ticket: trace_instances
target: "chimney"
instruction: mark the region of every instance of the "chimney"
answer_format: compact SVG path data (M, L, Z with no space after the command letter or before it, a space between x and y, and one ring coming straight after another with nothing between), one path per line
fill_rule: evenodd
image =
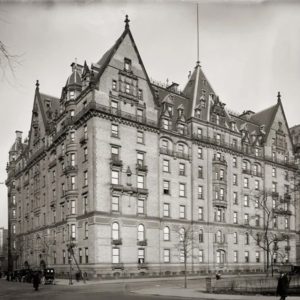
M22 141L22 131L17 131L19 130L15 131L16 135L16 140L18 140Z

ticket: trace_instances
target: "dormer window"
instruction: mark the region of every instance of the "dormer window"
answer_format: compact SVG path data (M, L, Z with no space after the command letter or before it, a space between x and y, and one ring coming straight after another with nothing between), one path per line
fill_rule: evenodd
M138 91L138 98L139 100L143 100L143 92L140 88Z
M200 118L201 116L201 110L200 109L196 109L195 112L195 117Z
M168 130L169 128L169 120L165 119L162 120L162 125L163 129L164 129Z
M216 115L216 119L215 117L216 123L218 126L220 122L220 117L217 113Z
M130 94L130 84L126 83L125 86L125 92L128 94Z
M172 117L173 113L173 106L169 105L167 105L167 109L168 111L171 115Z
M201 99L201 105L204 109L206 107L206 103L205 99Z
M185 128L183 124L178 124L178 128L177 126L178 131L180 134L184 134L184 128Z
M112 82L112 90L116 91L117 89L117 82L118 81L114 80Z
M235 122L231 122L231 130L234 131L235 131Z
M74 99L75 97L75 91L70 91L69 95L70 97L70 99Z
M124 58L124 70L128 72L131 72L131 68L132 64L130 59L126 58Z
M178 115L180 118L183 114L183 109L178 109Z

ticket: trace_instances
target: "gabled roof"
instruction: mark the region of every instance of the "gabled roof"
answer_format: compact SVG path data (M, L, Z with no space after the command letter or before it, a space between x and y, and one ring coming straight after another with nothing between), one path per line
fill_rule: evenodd
M113 46L106 52L98 62L97 64L99 69L97 76L96 74L95 82L98 83L104 71L108 65L113 56L116 52L118 49L120 45L127 35L128 35L133 45L135 51L137 55L139 62L142 67L144 74L145 72L146 79L149 85L149 87L153 96L153 98L156 104L159 105L159 103L156 98L150 80L143 63L137 47L129 27L129 22L127 14L126 17L125 24L125 29L122 34L117 40Z
M265 125L265 131L268 136L269 131L271 127L277 111L278 109L278 102L277 104L261 111L252 115L249 120L260 125Z
M197 64L184 89L183 94L187 97L192 100L191 103L192 104L189 108L189 115L193 117L195 108L199 105L200 101L201 98L205 100L208 105L206 105L206 108L202 108L203 112L204 110L204 115L207 116L209 108L209 102L208 104L209 99L209 95L211 94L216 95L200 66L199 62L197 62ZM205 93L202 92L205 91Z

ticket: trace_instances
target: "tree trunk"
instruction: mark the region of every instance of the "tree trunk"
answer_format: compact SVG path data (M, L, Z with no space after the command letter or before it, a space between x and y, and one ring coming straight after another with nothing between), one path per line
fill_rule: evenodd
M185 254L184 269L184 288L187 288L187 258Z

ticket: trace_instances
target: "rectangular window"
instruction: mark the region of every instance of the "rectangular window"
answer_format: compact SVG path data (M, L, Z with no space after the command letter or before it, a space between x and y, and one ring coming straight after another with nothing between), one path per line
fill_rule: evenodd
M203 178L203 167L202 166L198 166L198 178Z
M88 185L88 171L84 171L84 181L83 185L86 186Z
M84 155L83 153L84 157L84 161L87 161L88 159L88 149L86 146L84 149Z
M164 249L164 255L163 253L164 257L164 263L170 263L170 249Z
M114 124L112 124L111 127L111 133L112 137L119 137L119 129L118 125Z
M71 224L71 239L75 240L76 238L76 225L75 224Z
M89 197L85 196L83 198L83 214L86 214L88 211L88 198Z
M204 218L204 214L203 207L199 207L198 210L198 219L202 221Z
M238 213L237 212L233 212L233 222L234 224L238 224Z
M238 244L238 236L237 232L234 232L233 236L234 240L234 244Z
M124 58L124 70L128 72L131 72L132 63L130 59L126 58Z
M237 176L237 174L233 174L233 185L238 185Z
M276 169L274 166L272 169L272 177L276 177L277 171L276 173Z
M71 214L76 214L76 204L75 200L71 200Z
M142 131L137 131L137 143L142 144L144 144L144 132Z
M198 186L198 199L203 199L203 186Z
M204 261L204 252L201 248L199 251L199 263L203 263Z
M144 158L144 153L140 152L139 152L137 154L137 162L138 166L142 166L141 167L145 165Z
M85 222L84 225L84 236L86 240L88 237L88 231L89 227L88 222Z
M88 138L88 130L87 125L84 125L84 139L87 140Z
M163 172L170 172L170 164L169 160L163 160Z
M245 263L249 263L249 251L245 251L244 253L245 259Z
M76 177L75 176L71 176L71 190L75 190L76 188Z
M145 206L144 208L145 203L144 199L138 199L138 203L137 212L139 214L144 214L145 212Z
M184 176L185 174L185 164L183 163L179 163L179 175L180 175Z
M89 263L89 255L88 248L85 248L85 263Z
M145 249L143 248L139 248L138 251L138 263L141 264L145 263Z
M247 178L244 178L244 188L249 188L249 178L245 177Z
M111 149L111 156L113 161L118 161L119 159L119 147L117 146L112 146Z
M273 182L272 185L272 192L275 193L277 192L277 183Z
M183 263L185 262L184 250L182 249L180 249L180 254L179 252L180 256L179 259L180 257L180 262Z
M63 253L62 257L63 255L63 264L66 264L66 254L65 250L62 251Z
M233 192L233 204L238 205L238 193L237 192Z
M249 225L249 214L245 213L247 214L244 214L244 223L245 225Z
M112 196L112 211L117 212L119 211L119 197L117 196Z
M255 217L255 224L258 228L260 225L260 217L261 216L257 215Z
M260 261L260 252L258 251L256 251L256 262L259 263Z
M142 175L138 175L137 178L137 187L143 189L145 187L144 180L144 176Z
M116 80L112 80L112 90L116 91L117 89L117 81Z
M235 157L231 158L233 159L233 167L235 167L236 169L237 165L237 158Z
M70 135L70 141L73 142L75 141L75 132L71 132Z
M168 181L163 181L163 194L168 194L169 196L170 192L170 182Z
M245 207L249 207L249 195L244 195L244 205Z
M260 190L260 184L259 180L255 180L255 190Z
M220 193L220 200L224 201L225 197L224 199L224 189L222 188L221 187L219 193L220 191L219 195Z
M116 264L120 263L120 249L118 248L113 248L112 251L112 263L115 264Z
M200 147L198 147L198 159L202 159L203 157L203 149Z
M119 172L117 171L112 171L111 182L113 184L119 184Z
M197 128L197 134L198 138L201 138L202 136L202 128Z
M185 206L184 205L180 205L179 210L179 217L182 219L186 218L185 217Z
M71 166L75 166L75 153L71 153L70 160L70 164Z
M234 263L238 263L238 251L235 250L233 254L235 255L233 255L234 257L233 259Z
M179 196L181 197L185 197L186 195L186 185L182 183L180 183L179 186Z
M138 98L139 100L143 100L143 92L140 88L138 91Z
M164 203L163 206L163 216L166 217L170 217L170 204L166 203Z
M80 247L79 252L79 264L82 264L82 250Z

